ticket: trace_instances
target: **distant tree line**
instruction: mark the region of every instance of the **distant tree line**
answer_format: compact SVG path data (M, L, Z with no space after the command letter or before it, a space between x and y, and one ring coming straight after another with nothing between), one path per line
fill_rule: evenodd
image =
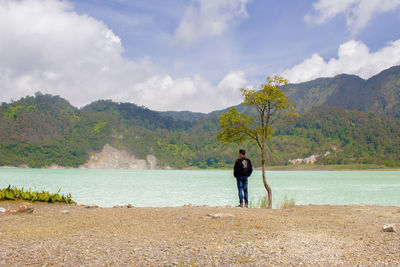
M149 154L155 155L161 166L170 166L176 168L231 168L238 148L234 145L224 147L215 140L219 130L218 114L199 116L192 120L181 120L129 103L116 103L109 100L97 101L81 109L77 109L60 97L46 94L41 94L34 97L26 97L11 103L3 103L0 107L0 165L17 166L23 164L33 167L42 167L54 164L71 167L76 167L85 163L93 152L100 151L104 145L108 143L119 149L123 149L143 159ZM288 164L288 159L303 158L315 153L322 154L330 150L329 156L318 158L318 164L377 164L389 166L400 166L400 120L393 117L378 116L368 112L350 111L337 107L324 106L312 108L295 119L277 123L274 127L274 133L267 143L266 166ZM249 154L258 155L256 146L245 142L242 146L247 149ZM256 155L253 162L260 162Z

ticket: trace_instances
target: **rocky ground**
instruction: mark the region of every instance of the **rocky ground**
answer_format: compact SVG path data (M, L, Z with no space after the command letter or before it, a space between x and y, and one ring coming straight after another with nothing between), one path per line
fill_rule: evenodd
M226 266L230 265L251 266L386 266L400 266L400 232L382 232L382 226L389 223L400 229L400 207L360 206L300 206L284 210L245 209L225 207L196 207L190 206L174 208L101 208L56 204L33 204L33 212L0 213L0 266L138 266ZM8 202L0 202L0 207L10 209L22 203Z

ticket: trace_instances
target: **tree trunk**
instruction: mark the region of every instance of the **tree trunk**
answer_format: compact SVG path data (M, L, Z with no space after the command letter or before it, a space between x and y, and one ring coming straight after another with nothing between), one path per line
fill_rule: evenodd
M264 186L267 191L268 195L268 207L269 209L272 208L272 193L271 189L266 180L265 171L265 151L266 150L262 151L262 174L263 182Z

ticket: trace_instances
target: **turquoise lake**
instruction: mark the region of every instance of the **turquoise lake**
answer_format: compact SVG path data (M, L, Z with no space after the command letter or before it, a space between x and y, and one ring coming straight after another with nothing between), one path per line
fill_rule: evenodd
M200 205L236 205L238 201L236 183L231 171L211 170L202 171L198 170L188 171L182 170L104 170L60 169L55 170L45 169L0 169L0 187L5 187L10 184L17 187L32 188L32 190L56 192L61 188L61 193L70 193L75 201L87 204L96 204L104 207L108 207L118 204L125 204L129 203L135 206L181 206L188 203ZM267 178L273 190L274 205L285 197L294 198L297 204L368 204L400 206L400 171L271 171L267 171ZM255 171L249 179L249 200L257 200L266 193L262 183L261 172Z

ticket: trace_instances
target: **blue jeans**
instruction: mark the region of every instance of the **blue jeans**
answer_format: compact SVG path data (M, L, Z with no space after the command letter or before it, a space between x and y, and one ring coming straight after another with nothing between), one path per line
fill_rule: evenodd
M243 202L243 194L244 192L244 198L245 204L248 204L248 177L246 176L238 176L240 177L236 177L238 190L238 194L240 203L241 205ZM243 193L242 192L243 190Z

